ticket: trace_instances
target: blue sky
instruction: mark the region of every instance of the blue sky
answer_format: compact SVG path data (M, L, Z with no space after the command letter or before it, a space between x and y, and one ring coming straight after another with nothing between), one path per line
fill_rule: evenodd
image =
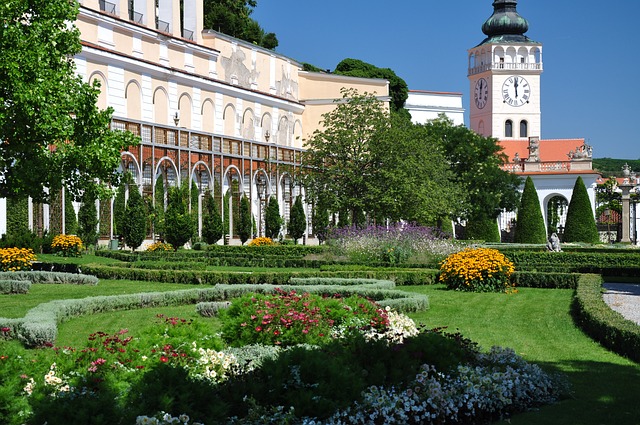
M277 52L300 62L306 62L324 69L333 69L343 58L356 58L380 67L391 68L406 81L410 89L456 92L463 92L463 106L469 111L469 85L467 77L467 50L485 39L480 27L493 11L492 0L398 0L391 2L375 0L260 0L252 15L267 32L275 32L279 40ZM640 4L639 0L597 1L519 0L518 12L529 21L528 37L543 44L544 71L542 75L542 138L583 138L594 147L594 157L640 159L640 36L639 28Z

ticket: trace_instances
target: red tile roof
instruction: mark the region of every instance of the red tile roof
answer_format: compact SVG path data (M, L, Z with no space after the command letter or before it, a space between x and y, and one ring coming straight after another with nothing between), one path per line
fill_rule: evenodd
M569 155L570 151L575 151L577 147L584 145L584 139L541 139L539 145L539 154L541 162L547 162L570 161ZM529 139L505 139L499 140L499 144L503 147L503 151L508 157L509 162L512 162L517 152L521 160L529 157Z

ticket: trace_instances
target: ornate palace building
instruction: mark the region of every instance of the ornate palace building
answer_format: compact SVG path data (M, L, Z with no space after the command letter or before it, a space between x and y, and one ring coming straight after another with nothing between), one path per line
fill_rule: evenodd
M128 130L141 137L141 145L122 154L122 169L131 172L140 191L160 203L164 195L155 192L177 184L195 184L202 194L207 189L214 193L224 216L231 218L241 196L249 197L256 226L256 234L262 234L265 203L269 196L276 196L286 221L295 197L304 195L296 178L305 139L320 127L321 114L331 111L342 87L355 88L362 92L376 93L388 104L388 82L384 80L356 78L304 71L301 64L276 52L203 28L203 0L82 0L76 25L80 30L83 50L75 59L78 74L87 82L97 80L101 83L100 108L114 108L112 128ZM29 217L32 230L48 229L64 234L64 207L29 204ZM114 238L112 202L99 202L100 239L107 240ZM0 217L0 234L6 233L6 214ZM229 234L233 238L233 222L229 219ZM6 200L0 200L0 210L6 210Z

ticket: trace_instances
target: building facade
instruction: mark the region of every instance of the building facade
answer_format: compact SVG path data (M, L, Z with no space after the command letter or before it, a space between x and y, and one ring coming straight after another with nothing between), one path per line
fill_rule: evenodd
M300 63L276 52L203 28L203 0L82 0L76 25L81 32L82 52L75 57L77 72L86 82L99 81L102 89L97 106L114 108L112 128L130 131L141 137L141 145L122 153L122 170L131 172L138 189L157 204L164 201L168 187L181 184L196 185L201 197L207 189L215 195L223 215L229 217L229 236L234 237L232 217L242 195L249 198L256 227L254 235L264 234L264 208L269 197L276 196L286 222L295 197L305 195L297 179L305 138L319 128L322 114L331 110L343 87L374 93L389 104L387 80L345 77L304 71ZM65 233L64 209L57 205L29 204L30 229ZM101 240L114 238L112 201L98 203ZM6 233L6 213L0 219L0 234ZM1 200L0 207L6 209L6 200Z
M409 90L407 99L405 103L405 107L409 112L414 123L423 124L430 120L436 119L441 114L443 114L453 121L453 125L464 125L464 111L462 97L462 93L452 92L425 91L423 90Z

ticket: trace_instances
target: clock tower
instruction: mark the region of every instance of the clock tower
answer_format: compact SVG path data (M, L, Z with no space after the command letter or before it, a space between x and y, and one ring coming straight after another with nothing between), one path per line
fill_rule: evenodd
M491 17L483 24L482 31L487 37L478 45L468 51L468 76L470 83L470 128L483 136L490 136L499 139L527 139L531 137L541 137L540 77L543 69L542 62L542 44L534 41L524 35L528 30L528 23L516 10L517 0L495 0L493 3L494 11Z

